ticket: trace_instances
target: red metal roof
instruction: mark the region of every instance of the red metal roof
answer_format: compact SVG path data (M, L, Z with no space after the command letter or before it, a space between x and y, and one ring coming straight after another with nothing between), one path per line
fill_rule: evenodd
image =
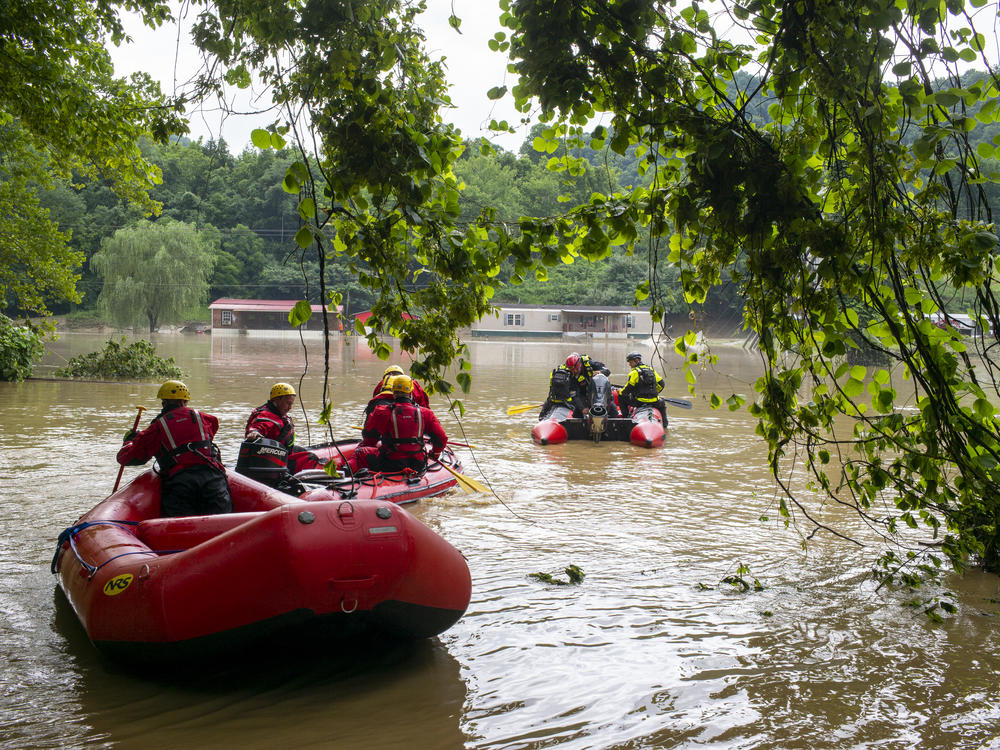
M221 298L209 304L209 309L223 309L237 311L281 312L288 313L299 300L263 300L241 299ZM311 304L312 312L319 312L323 309L322 305Z

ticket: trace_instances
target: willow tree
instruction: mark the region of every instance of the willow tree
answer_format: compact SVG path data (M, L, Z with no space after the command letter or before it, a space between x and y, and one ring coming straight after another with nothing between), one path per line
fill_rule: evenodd
M755 0L702 4L638 0L503 0L505 34L497 35L494 46L509 49L519 80L511 92L522 111L539 105L548 142L639 149L650 184L626 193L599 195L570 212L571 230L553 237L551 222L522 223L523 236L536 246L553 243L595 253L612 242L633 243L641 231L649 231L654 259L677 266L687 300L698 303L714 285L735 280L745 298L745 324L759 334L764 373L748 406L769 449L770 469L784 489L780 514L837 534L820 523L810 502L787 482L794 466L806 466L822 496L847 505L889 541L879 559L880 576L915 584L948 562L959 569L973 560L1000 567L1000 434L994 336L965 337L934 324L940 311L972 313L985 331L1000 331L997 298L997 239L983 187L998 180L993 142L972 149L969 134L994 122L1000 90L985 36L974 28L974 16L985 0ZM742 394L712 394L713 405L742 409ZM858 350L875 354L876 367L855 363ZM770 118L753 118L752 107L764 100ZM982 10L990 35L997 9ZM980 77L961 76L970 64L986 72ZM558 167L575 167L568 157Z
M101 250L91 258L91 267L104 280L97 305L112 321L121 326L135 326L145 322L151 334L162 324L180 321L186 313L206 302L210 279L218 249L218 239L215 233L200 231L190 224L164 219L156 222L140 221L134 226L119 230L111 237L103 241Z

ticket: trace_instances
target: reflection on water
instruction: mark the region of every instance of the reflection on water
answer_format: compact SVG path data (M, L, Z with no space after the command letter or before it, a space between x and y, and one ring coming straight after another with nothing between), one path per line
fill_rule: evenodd
M672 410L665 448L650 451L619 443L535 446L528 433L536 414L506 415L507 406L543 400L550 369L579 344L471 341L474 382L461 423L439 396L431 399L448 433L477 447L459 450L468 474L489 481L499 497L448 494L409 508L466 554L473 574L473 600L467 616L440 638L423 643L330 643L323 653L298 653L293 642L214 673L151 677L102 662L58 594L47 568L57 533L111 490L117 469L113 457L138 404L153 407L156 383L0 382L0 748L225 746L375 748L597 748L710 746L727 748L998 747L998 578L974 573L958 581L960 613L941 627L931 626L896 593L875 590L865 577L874 552L819 536L803 549L798 533L779 524L763 451L746 414L710 410L700 397L690 411ZM196 405L220 416L223 456L233 462L248 410L264 401L271 381L293 381L310 418L319 414L325 362L331 374L334 436L347 438L385 365L362 344L333 341L328 358L316 339L304 355L295 338L171 337L156 341L183 368ZM700 374L699 393L751 394L759 363L736 346L719 348L720 364ZM101 347L104 337L68 336L52 347L46 365ZM551 586L529 577L534 571L559 575L571 563L585 570L582 586ZM600 344L586 351L621 374L627 344ZM743 564L765 589L744 594L719 581ZM675 360L667 358L668 395L688 398ZM823 512L861 536L865 530L839 507ZM313 421L308 431L315 443L328 437ZM304 415L296 406L297 430L305 437Z
M154 677L100 660L90 647L64 597L57 607L66 610L64 635L76 624L78 684L76 690L94 742L136 748L220 747L275 748L277 739L288 747L366 747L370 737L380 737L375 746L404 748L412 744L415 728L429 747L461 747L465 740L458 720L466 697L457 662L438 641L402 642L372 638L329 644L321 650L302 651L294 642L279 642L267 653L251 653L224 668Z

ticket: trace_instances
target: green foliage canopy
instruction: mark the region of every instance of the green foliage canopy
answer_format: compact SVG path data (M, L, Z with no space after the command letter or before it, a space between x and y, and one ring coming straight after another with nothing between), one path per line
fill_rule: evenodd
M69 246L69 234L61 231L50 218L48 210L41 206L36 190L32 186L32 167L37 164L37 157L23 131L17 128L0 129L0 137L5 141L7 161L6 178L0 181L0 304L8 305L26 314L47 314L46 299L81 301L75 285L80 276L77 272L84 254L73 250ZM0 156L0 172L5 160Z
M525 113L538 102L549 127L535 148L549 148L554 141L637 152L647 186L594 199L573 209L561 238L584 250L590 238L630 243L643 227L651 236L651 251L677 268L688 302L702 302L711 288L729 280L741 289L746 324L758 333L766 367L751 409L770 448L771 469L786 491L780 513L824 528L786 481L797 461L805 462L819 491L854 508L868 525L893 541L879 560L884 578L912 583L935 574L943 558L959 569L971 558L1000 568L1000 431L992 336L969 339L935 325L933 316L961 292L985 330L998 330L997 241L983 185L996 182L994 143L971 149L968 135L977 125L994 123L1000 89L971 14L983 1L852 2L676 4L651 0L504 1L502 19L519 81L511 93ZM881 352L892 365L870 371L846 356L858 346ZM520 231L536 245L551 235L551 222L521 222ZM960 66L976 62L991 73L965 86ZM738 409L743 394L712 398ZM762 100L768 105L768 123L753 115ZM908 527L925 532L907 540L897 532ZM600 115L610 118L611 129L589 124ZM568 156L560 168L575 168Z
M19 382L31 376L35 362L40 358L44 351L41 332L31 325L19 325L5 315L0 314L0 380Z
M118 195L151 211L157 207L147 194L159 173L140 155L138 137L147 132L162 140L186 129L175 107L164 99L157 84L147 75L136 75L129 81L115 78L104 38L118 44L125 38L117 14L120 7L141 11L148 22L155 25L168 17L167 5L156 0L129 0L123 3L106 0L73 0L55 5L37 0L21 0L0 6L0 147L0 247L0 299L28 313L47 314L45 299L80 301L75 288L81 257L66 248L67 236L52 225L49 215L38 206L37 187L52 185L52 178L74 176L79 180L105 179Z
M288 134L302 155L287 171L283 187L299 198L298 211L302 225L295 240L318 266L323 301L338 301L342 292L326 289L325 266L332 258L342 259L353 276L372 293L374 322L368 337L379 356L388 357L391 351L378 332L399 335L401 348L421 352L412 373L441 390L451 390L439 373L464 350L454 332L489 311L493 288L483 281L499 268L499 250L485 242L486 226L459 227L458 183L452 166L464 147L453 128L444 124L437 109L448 102L442 66L427 56L416 20L425 4L386 0L368 3L332 2L323 4L323 13L277 0L265 0L252 6L220 5L202 12L195 31L196 42L227 66L225 81L248 84L251 71L272 87L275 102L285 113L284 121L254 135L254 144L262 148L283 148ZM463 366L459 383L469 382Z

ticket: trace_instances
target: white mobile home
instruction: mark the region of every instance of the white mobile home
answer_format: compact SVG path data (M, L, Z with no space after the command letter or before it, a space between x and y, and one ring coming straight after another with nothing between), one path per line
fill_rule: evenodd
M545 305L497 303L498 312L491 316L485 316L471 326L471 337L548 337L625 339L631 337L650 337L652 328L649 310L621 306Z

